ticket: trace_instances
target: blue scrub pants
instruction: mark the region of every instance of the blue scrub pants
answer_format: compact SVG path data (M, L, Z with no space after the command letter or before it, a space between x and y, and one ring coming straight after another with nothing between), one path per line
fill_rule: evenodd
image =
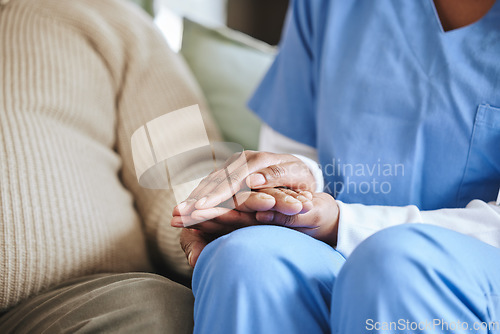
M424 224L405 224L378 232L361 244L347 260L333 248L304 234L283 227L259 226L240 229L209 244L201 254L193 275L193 290L195 297L195 333L235 334L240 333L289 334L340 333L349 334L374 333L500 333L500 250L469 237L450 230Z

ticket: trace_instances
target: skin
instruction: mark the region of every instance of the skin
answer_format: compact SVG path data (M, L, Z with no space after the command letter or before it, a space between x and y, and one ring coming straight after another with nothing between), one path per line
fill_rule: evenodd
M314 178L305 164L299 159L291 155L246 151L240 156L235 156L225 164L229 177L224 170L216 171L203 180L186 201L174 208L172 226L182 228L181 245L186 254L190 265L194 267L201 252L206 245L217 237L243 227L262 224L284 226L305 233L334 247L337 242L339 212L337 203L331 195L324 193L311 193L315 190ZM484 17L494 4L496 0L433 0L444 31L450 31L472 24ZM234 194L246 187L256 190L250 193L244 191L235 197L238 204L233 210L229 205ZM231 187L227 186L227 179L231 180ZM288 187L286 189L274 187ZM247 167L243 166L246 161Z
M442 26L445 31L449 31L463 27L474 23L484 17L494 4L496 0L434 0L435 6L439 16Z
M339 209L335 199L327 193L311 193L316 186L314 178L309 169L301 160L292 155L285 155L263 152L245 151L242 155L233 157L224 167L229 175L223 170L216 171L203 180L186 201L174 208L171 225L178 228L189 227L183 229L181 236L181 244L188 258L190 264L193 268L202 250L211 240L240 228L256 225L275 225L287 227L307 234L334 247L337 241ZM238 205L234 210L230 205L234 194ZM237 192L245 186L255 191L249 192ZM232 181L232 186L228 187L227 179ZM246 161L246 168L242 167Z

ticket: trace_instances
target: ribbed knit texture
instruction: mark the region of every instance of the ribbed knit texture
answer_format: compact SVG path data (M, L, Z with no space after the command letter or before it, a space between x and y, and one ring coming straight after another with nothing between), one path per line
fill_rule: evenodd
M174 201L171 192L142 189L136 182L130 148L131 133L148 121L173 110L202 102L198 88L182 60L170 51L160 33L155 29L147 16L132 5L116 0L12 0L0 9L0 312L69 278L100 272L151 271L143 229L152 251L159 251L159 258L176 271L188 275L189 270L178 242L178 231L170 227L171 212ZM211 120L206 116L207 125L213 130Z

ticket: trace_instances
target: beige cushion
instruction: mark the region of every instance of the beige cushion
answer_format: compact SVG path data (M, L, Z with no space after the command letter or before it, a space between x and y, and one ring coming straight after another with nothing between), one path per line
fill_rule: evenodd
M245 105L266 72L274 58L275 48L248 36L225 27L210 28L186 19L185 18L183 40L181 53L185 58L202 89L212 112L225 140L241 144L246 149L257 150L260 127L260 121Z

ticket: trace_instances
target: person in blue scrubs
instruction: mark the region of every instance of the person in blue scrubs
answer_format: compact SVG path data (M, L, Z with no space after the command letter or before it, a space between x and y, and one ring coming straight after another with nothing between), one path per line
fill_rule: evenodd
M238 229L209 243L201 241L222 218L213 218L210 225L199 224L199 231L185 230L183 243L192 264L196 263L193 280L195 300L195 333L500 333L500 208L495 204L500 184L500 1L444 0L399 1L395 0L294 0L291 5L279 54L249 105L274 132L314 149L317 154L325 183L324 193L313 193L314 211L286 220L278 210L254 213L252 227ZM284 185L300 193L287 167L301 164L294 159L249 152L250 177L240 175L254 189ZM206 182L192 195L193 205L189 213L212 208L221 202L228 189L207 186ZM265 169L281 169L287 180L281 183L271 182ZM256 182L259 172L269 182Z

